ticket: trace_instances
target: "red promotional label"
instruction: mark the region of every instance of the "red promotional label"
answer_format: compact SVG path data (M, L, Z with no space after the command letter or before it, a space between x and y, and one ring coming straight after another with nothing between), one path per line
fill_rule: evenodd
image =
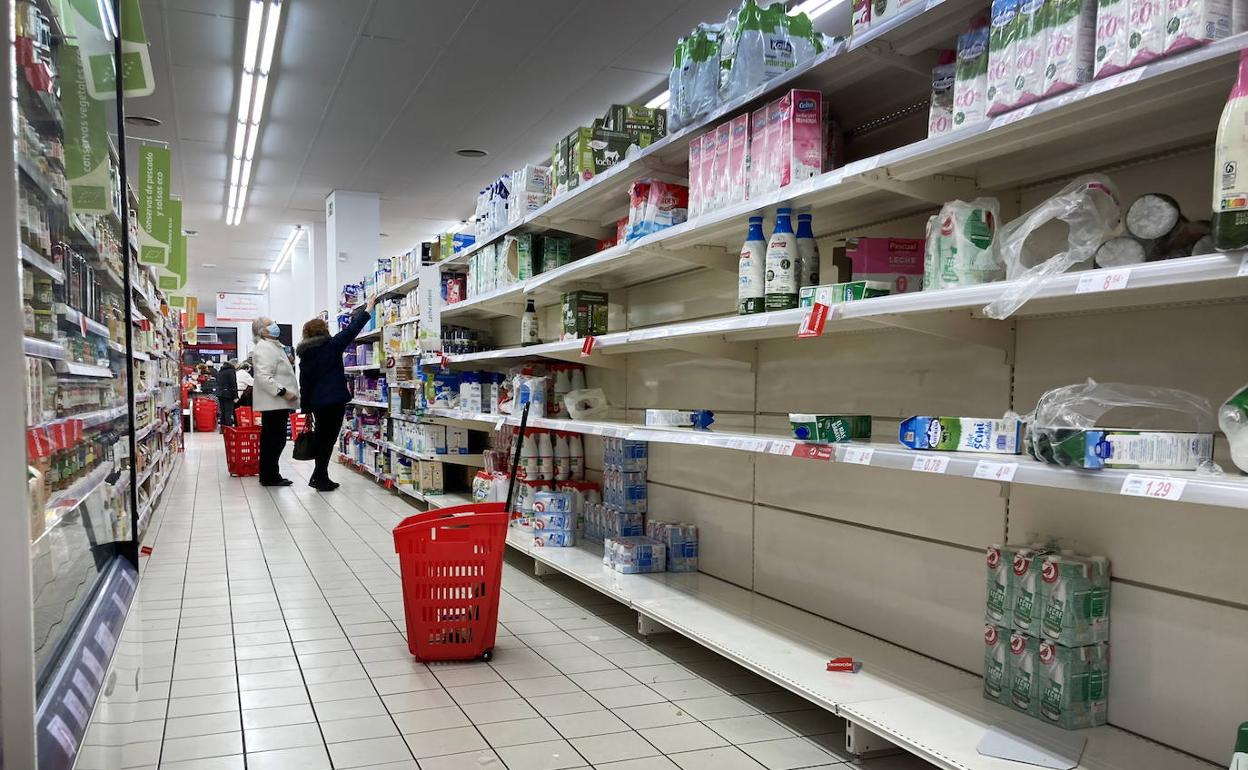
M596 339L593 335L586 337L582 345L580 356L582 357L589 357L594 349Z
M846 672L850 673L854 672L855 666L855 660L851 657L838 657L829 661L827 665L827 671L834 672Z
M829 462L834 458L834 448L830 445L798 443L793 450L792 456L813 460Z
M150 556L152 552L152 546L142 546L140 549L140 556Z
M830 306L820 303L815 303L803 313L797 336L798 339L813 338L822 336L825 324L831 314Z

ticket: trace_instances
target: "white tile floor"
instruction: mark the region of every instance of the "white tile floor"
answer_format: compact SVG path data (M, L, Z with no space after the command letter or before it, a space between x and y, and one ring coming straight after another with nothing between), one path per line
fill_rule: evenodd
M403 608L390 529L416 510L375 483L340 466L332 472L343 488L325 495L305 487L307 464L283 460L286 475L301 480L291 488L269 489L227 474L219 435L189 435L186 456L148 539L152 549L113 670L121 684L96 707L78 770L149 768L168 770L306 770L370 767L374 770L551 770L592 767L607 770L699 770L848 768L841 720L679 636L635 637L635 615L593 590L562 578L537 580L518 566L506 566L497 645L493 662L422 665L413 659L403 638ZM868 770L916 770L930 766L907 755L859 764Z

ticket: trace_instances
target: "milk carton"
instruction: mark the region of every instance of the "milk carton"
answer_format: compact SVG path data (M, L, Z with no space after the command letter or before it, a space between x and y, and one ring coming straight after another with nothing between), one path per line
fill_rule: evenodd
M1042 95L1045 70L1045 58L1047 43L1047 0L1021 0L1019 7L1018 25L1019 31L1015 45L1014 88L1013 102L1015 107L1037 102Z
M1020 0L993 0L991 8L991 28L989 41L987 102L987 115L995 115L1007 111L1015 105L1014 72L1020 23L1019 18Z
M936 227L929 229L925 257L931 264L925 267L924 274L934 278L930 284L925 282L924 288L945 288L983 283L1004 278L1004 269L997 255L995 236L999 213L999 204L996 199L982 198L971 202L951 201L942 206Z
M1068 90L1091 80L1096 45L1097 13L1096 0L1050 0L1049 11L1050 15L1043 92L1046 97Z
M923 290L925 242L920 239L896 238L850 238L846 243L847 255L853 263L853 279L887 283L890 287L890 293L897 294Z
M752 112L750 117L748 198L752 199L760 197L767 191L766 182L767 140L768 108L764 107Z
M956 51L953 125L954 129L976 124L986 118L989 63L989 45L990 29L987 24L978 24L959 36Z
M1128 67L1134 67L1155 60L1162 55L1165 44L1165 0L1127 0L1129 3L1130 19L1128 43Z
M921 450L959 451L1007 454L1019 454L1022 446L1022 423L1014 418L1003 419L955 417L915 416L902 421L899 431L899 442L912 449Z
M692 218L700 215L703 211L701 169L702 161L702 144L701 137L696 137L690 141L688 153L689 203L689 217Z
M1014 631L1010 637L1006 676L1008 691L1008 705L1020 711L1039 717L1039 642L1036 638Z
M1102 557L1086 557L1067 552L1043 556L1040 572L1040 611L1042 636L1047 641L1070 647L1092 644L1109 640L1110 575L1108 558Z
M1043 720L1066 729L1079 729L1101 725L1107 723L1107 704L1109 685L1109 648L1105 643L1076 647L1065 647L1046 640L1039 643L1037 652L1038 672L1037 690L1039 695L1038 714Z
M1008 625L1013 608L1011 590L1013 582L1011 578L1013 559L1016 548L1012 546L1000 545L992 545L987 548L987 594L985 618L990 625Z
M1232 0L1165 0L1166 14L1164 53L1169 54L1229 36L1232 32Z
M984 697L1004 705L1008 705L1007 671L1009 633L1006 629L989 623L985 626L984 637L985 646L984 657Z
M1127 69L1130 60L1129 41L1131 33L1130 17L1131 11L1131 0L1097 0L1094 65L1093 78L1101 78Z
M928 137L938 136L949 132L953 127L955 72L956 74L956 51L942 50L939 55L938 64L932 71L932 87L930 100Z
M1016 549L1013 558L1010 580L1008 602L1010 606L1009 624L1015 633L1022 633L1032 637L1039 637L1041 626L1042 599L1040 580L1043 558L1048 552L1030 547Z
M716 172L715 163L717 156L717 144L718 134L717 130L713 129L703 134L700 139L701 145L701 158L699 178L702 214L715 210L715 184Z
M784 156L782 145L784 114L782 100L778 99L767 105L766 144L766 153L764 174L764 190L769 192L776 189L780 186L780 170L781 160Z
M779 137L780 144L778 152L773 151L776 162L775 175L780 188L822 174L824 158L824 141L822 121L822 95L819 91L794 89L780 99L781 127Z
M719 125L716 129L715 147L716 152L713 181L713 193L707 197L710 207L717 210L727 205L728 195L729 162L731 135L731 123L726 122Z
M870 26L871 20L871 12L872 0L853 0L851 15L851 29L853 35L860 35L866 32Z
M746 200L748 196L748 163L750 132L750 115L744 114L733 119L729 124L729 136L727 157L726 186L723 204L730 205Z

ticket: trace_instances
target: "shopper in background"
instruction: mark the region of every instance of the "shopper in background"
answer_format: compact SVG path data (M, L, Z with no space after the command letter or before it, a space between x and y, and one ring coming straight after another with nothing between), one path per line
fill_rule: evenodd
M216 394L219 405L220 417L219 422L222 428L234 425L234 410L238 394L236 372L237 359L231 359L223 363L216 376Z
M238 396L236 406L244 406L251 407L253 403L253 395L252 391L254 381L252 375L252 363L250 357L245 361L237 369L236 377Z
M335 449L344 416L345 406L353 397L348 388L343 361L344 349L353 342L369 321L373 303L370 299L369 304L356 306L346 328L331 337L327 322L319 317L305 323L302 330L303 339L296 348L300 364L299 379L301 388L303 411L312 414L314 422L315 466L309 485L319 491L331 491L340 486L328 478L328 463Z
M279 339L280 327L268 317L261 317L252 322L252 330L256 343L252 355L255 367L253 395L253 408L262 413L260 440L259 479L262 486L290 486L293 482L281 476L278 462L286 441L288 418L291 410L299 407L299 389L293 368Z

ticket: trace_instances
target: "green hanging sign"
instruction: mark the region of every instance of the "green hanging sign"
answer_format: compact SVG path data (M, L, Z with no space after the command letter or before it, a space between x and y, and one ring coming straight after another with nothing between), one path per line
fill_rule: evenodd
M181 199L174 198L169 201L168 208L169 258L167 264L158 268L157 283L159 290L166 292L180 290L187 282L187 238L182 231L182 213L183 203Z
M63 141L66 177L70 191L69 200L74 213L109 214L113 208L113 182L110 172L107 121L104 104L91 96L86 86L79 49L65 41L58 48L58 64L61 78L64 137Z
M121 38L122 81L124 97L136 97L150 95L154 90L153 70L138 0L120 0L120 20L113 17L112 1L100 3L96 0L69 0L63 20L67 34L76 38L82 50L87 87L94 99L116 99L116 69L113 40L119 34ZM101 18L101 11L108 15Z
M165 267L169 261L170 241L170 224L169 220L171 155L167 148L149 145L144 145L139 149L138 162L137 216L140 231L138 247L140 263Z

